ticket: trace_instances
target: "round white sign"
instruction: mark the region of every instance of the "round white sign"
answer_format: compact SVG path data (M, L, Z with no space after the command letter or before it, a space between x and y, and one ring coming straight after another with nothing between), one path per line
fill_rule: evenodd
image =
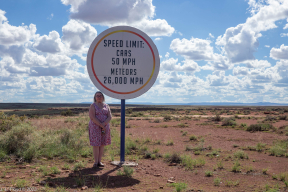
M143 32L135 28L126 26L118 26L107 29L97 36L90 46L87 57L87 68L90 78L96 87L105 94L111 97L119 99L131 99L140 96L150 89L156 80L159 72L160 62L159 54L157 49L150 37Z

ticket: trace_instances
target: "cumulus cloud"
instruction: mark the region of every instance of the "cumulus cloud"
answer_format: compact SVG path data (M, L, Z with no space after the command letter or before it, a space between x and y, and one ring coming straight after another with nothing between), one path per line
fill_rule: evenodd
M78 50L84 49L85 46L89 46L97 35L97 33L96 29L89 24L84 22L74 20L70 20L67 24L62 27L62 31L63 35L62 38L63 42L69 46L69 48L75 51L80 51Z
M288 16L288 1L277 0L261 1L250 0L249 4L252 9L251 10L252 16L246 20L245 24L240 24L235 27L228 28L223 36L219 36L217 39L216 44L223 47L223 49L229 59L232 63L236 63L254 59L253 53L256 51L259 45L258 38L262 36L260 32L269 30L277 27L275 22L279 20L286 19Z
M16 63L18 63L22 62L22 59L25 52L25 48L23 46L19 45L20 46L16 45L7 46L3 45L0 45L0 56L3 57L8 57L6 56L13 58Z
M275 86L280 87L287 87L288 85L288 61L286 60L282 60L276 63L275 68L277 71L280 77L276 83L275 81Z
M233 75L238 76L246 76L248 74L249 70L249 69L245 67L241 67L237 66L238 67L234 67L233 70Z
M225 52L231 63L244 62L242 61L248 60L255 59L253 54L256 50L259 45L257 38L261 36L256 34L254 31L244 27L244 24L240 24L236 27L234 27L228 28L223 36L219 36L216 41L216 44L224 47Z
M246 66L249 68L262 68L269 67L272 65L266 60L253 60L245 62Z
M149 35L152 36L170 36L174 33L175 29L171 26L168 23L165 19L161 19L151 20L145 19L141 21L141 22L133 24L133 26L143 31Z
M280 36L283 37L288 37L288 33L281 33Z
M199 71L200 69L197 63L191 60L184 60L183 63L184 64L178 63L178 59L170 58L168 59L163 61L160 66L161 68L161 70L171 71L175 71L190 72L190 73L192 72Z
M256 84L261 83L270 83L277 80L279 77L279 76L275 68L259 69L259 68L257 69L251 69L250 74L250 76L251 82Z
M229 84L229 80L227 76L225 76L225 71L215 71L211 74L213 75L209 74L206 78L208 82L209 82L210 86L225 86Z
M193 60L212 60L213 58L213 48L214 47L210 46L211 41L209 40L207 40L195 38L192 37L190 40L183 38L181 41L179 38L173 39L170 45L170 49L174 51L175 53L185 57L185 58Z
M77 20L81 20L88 23L94 24L98 24L107 26L128 25L136 27L142 30L151 36L169 36L176 30L168 24L166 20L160 19L152 20L155 15L155 7L152 3L152 0L120 0L122 1L114 0L84 0L86 1L78 0L61 0L63 4L67 5L71 5L70 11L71 13L70 17Z
M270 52L270 57L276 60L283 59L288 59L288 46L286 46L283 44L282 44L279 49L273 47Z
M63 51L63 46L64 46L62 42L61 41L59 33L56 31L51 31L50 33L49 31L49 36L45 35L39 37L39 36L35 38L35 42L33 46L38 50L42 52L52 53L56 53L61 52L61 48Z
M288 23L283 27L283 29L287 29L288 27ZM287 22L288 22L288 18L287 17Z
M28 26L18 26L18 27L10 25L5 15L6 12L0 9L0 44L3 45L19 45L24 43L28 41L35 35L36 31L36 27L34 24L30 24L28 28Z

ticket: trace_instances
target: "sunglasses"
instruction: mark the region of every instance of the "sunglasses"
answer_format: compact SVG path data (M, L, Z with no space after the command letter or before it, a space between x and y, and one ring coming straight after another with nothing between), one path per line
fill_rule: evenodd
M96 97L101 98L103 96L101 95L96 95Z

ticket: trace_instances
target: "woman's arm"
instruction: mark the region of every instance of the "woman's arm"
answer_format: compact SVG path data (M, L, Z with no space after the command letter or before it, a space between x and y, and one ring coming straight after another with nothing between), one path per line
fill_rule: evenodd
M109 105L107 104L108 111L108 115L107 119L103 122L105 126L111 121L112 117L111 111Z
M102 123L95 117L95 109L92 103L89 110L89 116L92 121L99 126L103 128L104 128Z

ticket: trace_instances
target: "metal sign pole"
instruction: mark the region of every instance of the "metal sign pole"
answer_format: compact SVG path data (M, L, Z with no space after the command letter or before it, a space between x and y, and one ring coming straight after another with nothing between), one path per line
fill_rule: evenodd
M120 154L120 162L125 162L125 99L121 99L121 139Z

